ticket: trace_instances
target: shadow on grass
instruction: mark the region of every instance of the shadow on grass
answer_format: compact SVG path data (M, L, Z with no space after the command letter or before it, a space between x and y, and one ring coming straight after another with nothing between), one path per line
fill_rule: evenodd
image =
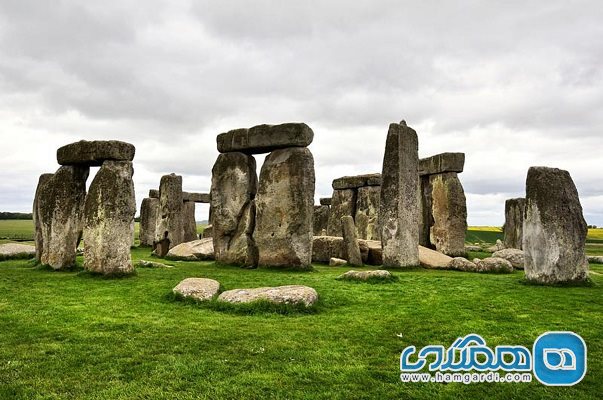
M125 279L134 278L138 276L137 270L127 273L123 273L117 272L109 274L104 274L85 270L81 270L81 271L77 273L77 277L86 279L107 280Z
M399 281L399 277L392 275L388 277L378 277L374 276L363 280L361 279L341 276L336 278L337 281L347 282L355 284L384 284L395 283Z
M71 273L84 271L83 267L78 263L70 267L59 269L58 270L53 268L49 265L39 263L35 260L31 260L27 263L32 267L32 270L41 272L62 273Z
M542 283L529 280L524 277L518 281L520 284L528 286L550 287L554 288L577 287L598 287L598 284L594 282L590 277L585 281L573 281L561 283Z

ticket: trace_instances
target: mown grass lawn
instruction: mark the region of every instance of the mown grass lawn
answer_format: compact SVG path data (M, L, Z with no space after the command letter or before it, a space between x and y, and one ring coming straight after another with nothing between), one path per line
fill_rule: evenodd
M487 275L418 269L394 272L400 281L388 284L361 284L334 280L349 268L316 267L316 272L290 272L267 270L244 270L234 267L220 267L208 262L169 262L175 269L139 269L136 277L118 280L107 280L77 272L54 272L34 267L27 261L0 262L0 399L148 399L247 398L402 399L406 398L597 399L603 391L603 265L592 265L592 287L544 287L521 284L522 272L506 275ZM506 344L530 346L538 336L548 330L568 330L578 332L588 344L588 373L581 383L571 388L548 388L536 382L528 384L402 384L399 380L399 355L405 346L436 344L448 346L458 337L473 333L481 334L491 346ZM315 313L286 315L260 311L249 314L233 311L221 311L173 300L169 291L185 277L207 277L219 280L224 289L292 284L309 285L317 290L322 298ZM148 259L149 249L133 249L133 259Z

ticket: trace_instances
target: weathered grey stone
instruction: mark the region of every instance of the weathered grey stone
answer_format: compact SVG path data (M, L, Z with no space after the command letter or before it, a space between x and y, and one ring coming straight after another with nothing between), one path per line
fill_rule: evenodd
M432 189L430 177L429 175L419 177L420 184L419 203L420 210L419 229L419 245L433 249L436 247L431 242L430 234L431 232L431 228L434 224L434 221L432 207Z
M477 268L475 272L496 273L513 273L513 267L510 262L501 258L491 257L479 260L481 259L476 258L473 261Z
M350 216L342 216L342 228L344 245L345 253L345 259L348 260L348 263L353 266L362 266L363 264L357 237L353 218Z
M519 269L524 269L525 260L523 251L518 249L508 248L510 249L505 249L497 251L492 254L492 257L505 259L511 263L514 268Z
M329 259L329 266L342 266L347 265L347 260L333 257Z
M182 216L183 232L183 236L182 240L185 242L189 242L198 239L196 222L195 213L195 202L189 201L185 201L182 206Z
M459 173L463 172L465 160L465 153L442 153L428 158L421 159L419 162L419 175L423 176L450 172Z
M523 228L523 248L525 255L525 275L528 280L543 284L549 284L569 282L580 282L588 279L588 262L585 255L585 245L587 233L587 228L577 190L569 173L560 169L541 167L531 167L528 172L526 184L526 207Z
M379 279L384 280L393 279L393 275L389 271L383 270L361 271L357 271L351 270L339 276L337 279L342 280L346 280L367 281L371 279Z
M456 173L450 172L430 176L430 185L432 189L432 205L433 225L430 229L430 242L434 245L436 250L450 256L465 256L465 239L467 227L467 214L466 199L462 185Z
M134 233L134 227L133 223L136 211L135 192L132 178L134 170L131 161L114 161L110 160L104 162L91 183L86 199L84 213L84 268L90 271L107 275L119 275L128 274L134 271L130 255L131 239Z
M525 198L506 199L505 206L505 222L503 230L504 232L504 243L507 248L522 249L523 235L523 223L526 203Z
M40 187L37 206L42 236L42 244L41 263L50 266L56 270L69 268L75 265L76 249L81 238L83 226L84 206L86 195L86 183L89 173L89 167L83 166L62 166L57 171L47 182Z
M327 236L341 236L342 232L341 217L348 215L354 216L356 211L357 194L356 190L350 189L345 190L334 190L332 198L332 205L330 211L327 232Z
M154 198L159 199L159 190L155 189L150 189L149 192L149 198Z
M170 260L191 261L205 261L214 259L214 247L212 238L203 238L205 239L200 239L189 242L182 243L170 249L165 258Z
M366 240L366 242L368 249L368 255L367 260L364 262L369 265L383 265L383 255L381 243L380 241Z
M389 128L384 154L379 218L383 251L383 267L392 268L415 266L419 264L418 244L419 240L419 213L418 140L417 133L403 122L400 124L392 123Z
M380 240L380 230L378 218L379 214L380 195L381 191L380 186L366 186L358 189L357 194L356 210L354 220L358 237L362 239L375 240Z
M482 252L484 251L482 247L477 245L466 245L465 247L465 251L468 252Z
M447 268L452 259L451 257L431 249L422 246L418 246L418 251L419 255L420 265L426 268L433 268L438 269L443 268Z
M330 206L321 205L319 206L314 206L314 210L313 231L315 236L320 236L323 231L327 229L330 211Z
M168 250L179 244L184 242L183 233L183 225L182 210L183 206L182 191L182 177L174 174L162 176L160 182L159 212L157 220L157 226L155 232L154 251L156 255L162 257L166 255Z
M355 189L367 186L381 186L381 174L376 173L374 174L368 174L353 176L346 176L333 180L332 184L333 190L338 190Z
M329 196L329 198L320 198L320 205L330 206L332 204L332 200Z
M96 166L101 166L105 160L128 161L132 161L135 154L135 147L131 144L119 141L112 140L108 141L87 141L84 140L66 145L57 150L57 160L60 165L73 165Z
M205 227L203 231L202 238L213 238L213 225L210 224L206 226Z
M34 246L16 243L6 243L4 244L0 244L0 261L8 260L13 259L20 259L34 257L36 254L36 247Z
M216 260L221 263L253 266L257 266L257 249L252 235L255 227L255 204L254 200L257 190L257 184L256 163L254 157L238 152L219 154L212 170L211 205L212 214L211 219L213 231L213 242Z
M48 221L44 224L41 219L42 217L38 204L39 202L39 198L42 192L42 187L52 178L53 174L47 173L40 176L34 197L33 208L32 212L34 227L35 255L36 261L41 261L41 259L43 248L43 227L44 225L48 226L49 222Z
M210 203L210 194L208 193L182 192L183 197L183 201L185 202L206 203Z
M259 253L259 265L264 266L307 268L311 268L313 226L315 178L313 156L308 148L289 148L274 151L267 156L261 170L259 187L256 199L257 216L254 237Z
M200 301L210 301L218 295L220 288L220 283L216 280L204 278L186 278L173 288L172 292L185 298L191 298Z
M252 289L236 289L223 292L218 298L219 301L234 303L248 303L261 300L271 302L277 304L299 304L309 307L315 304L318 300L318 294L315 289L306 286L296 285L291 285L287 286L254 288Z
M454 257L449 263L447 267L447 268L461 271L472 272L477 272L477 265L474 263L462 257Z
M323 236L313 236L312 257L312 261L320 263L328 263L331 258L336 258L345 259L346 255L343 237ZM359 239L358 241L358 245L360 249L362 262L366 263L369 257L369 243L373 242Z
M505 249L505 246L503 242L499 239L497 239L496 244L485 249L483 250L486 252L493 253Z
M159 211L159 205L160 203L158 198L146 198L142 200L140 212L139 238L140 242L140 246L152 246L155 239L155 231L157 227L157 222Z
M268 153L280 149L294 147L308 147L312 142L314 134L311 128L303 123L286 123L278 125L261 125L253 127L249 129L238 129L223 133L217 136L217 145L218 151L222 153L233 152L240 152L251 154Z

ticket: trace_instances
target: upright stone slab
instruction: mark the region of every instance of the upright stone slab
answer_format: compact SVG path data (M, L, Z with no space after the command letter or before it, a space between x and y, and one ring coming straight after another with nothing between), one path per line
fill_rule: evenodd
M342 222L342 234L344 243L346 259L350 265L355 266L362 266L363 264L359 245L358 240L356 233L356 228L354 223L354 219L350 216L344 216L341 218Z
M430 176L430 185L432 189L432 211L434 223L430 230L430 241L434 244L436 250L451 257L458 257L466 255L465 246L465 239L467 227L467 216L466 199L462 185L456 172L449 172Z
M212 170L212 177L210 219L213 230L213 241L216 261L223 263L253 266L257 265L257 252L253 238L253 232L255 225L255 205L254 200L257 190L257 184L256 163L254 157L238 152L219 154Z
M434 224L432 205L432 189L430 177L429 175L419 176L420 184L420 211L419 234L419 244L424 247L434 249L435 247L431 242L430 234L431 232L431 228Z
M155 239L155 232L157 225L157 221L159 210L159 198L146 198L142 200L140 214L139 236L140 242L140 246L152 246Z
M86 183L89 173L89 167L83 166L62 166L57 171L41 188L37 204L42 241L41 263L50 266L55 270L66 269L75 265L76 251L82 233L83 223L84 204L86 196Z
M503 232L504 230L504 243L506 248L517 249L522 249L523 245L523 224L525 209L525 198L506 199L505 206L505 222Z
M160 181L159 206L159 215L157 221L157 226L155 232L155 241L154 245L156 254L161 257L165 256L168 250L184 241L183 234L182 211L183 206L182 187L182 177L174 174L162 176ZM156 245L161 242L160 246Z
M523 228L523 247L525 258L525 275L527 280L543 284L549 284L584 281L588 279L588 262L584 252L587 233L587 225L585 221L577 190L569 172L555 168L539 167L531 167L528 172L526 184L526 207Z
M314 161L310 150L306 148L289 148L274 151L267 156L261 170L259 187L256 199L257 215L254 237L259 253L259 266L265 266L307 268L311 267L315 180Z
M357 193L356 189L346 189L344 190L334 190L332 198L332 204L330 210L327 232L327 236L341 236L342 232L341 217L348 215L354 216L356 211Z
M182 206L183 230L183 241L188 242L193 241L198 239L196 224L195 211L195 202L191 201L185 201Z
M104 162L91 183L85 204L84 249L84 268L90 271L107 275L126 275L134 271L130 255L131 238L134 234L133 225L136 209L134 185L132 180L133 172L132 161L115 161L109 160Z
M419 203L418 150L418 138L416 132L403 121L399 124L392 123L389 127L386 143L383 165L379 220L381 227L381 238L383 250L383 267L388 268L408 267L419 265L419 256L418 252L419 240Z
M44 190L44 186L48 183L54 174L49 173L47 174L42 174L39 179L34 198L32 214L35 231L34 235L36 254L36 260L40 263L43 249L43 226L50 226L47 220L45 224L42 220L42 215L39 208L39 198Z
M313 222L314 227L313 231L315 236L320 236L324 230L326 231L328 224L329 217L330 211L330 207L327 205L319 205L314 207L314 224Z
M381 190L380 186L366 186L358 189L357 196L356 210L354 219L358 237L362 239L375 240L380 240L380 231L378 219L379 213L380 196Z

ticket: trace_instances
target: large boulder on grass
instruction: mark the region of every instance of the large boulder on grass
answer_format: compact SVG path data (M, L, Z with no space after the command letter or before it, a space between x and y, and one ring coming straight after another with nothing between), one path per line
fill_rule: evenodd
M524 269L524 254L523 250L513 248L510 248L497 251L492 254L492 257L504 259L508 261L512 264L514 268L519 269Z
M266 287L247 289L235 289L223 292L218 298L219 301L234 303L249 303L257 301L266 301L277 304L303 305L307 307L314 305L318 300L318 294L315 289L307 286L295 285L272 287Z
M477 272L478 269L476 264L463 257L455 257L449 262L448 267L450 269L468 272Z
M446 255L439 252L422 246L418 246L419 252L419 257L420 265L426 268L430 268L441 269L447 268L449 264L452 260L452 257Z
M473 261L477 268L476 272L491 273L513 273L513 268L512 264L508 261L504 259L495 257L489 257L491 258L479 259L474 259Z
M213 238L203 238L203 239L182 243L169 250L169 251L165 258L170 260L193 261L197 261L214 260L214 253Z
M12 259L30 258L36 256L36 247L30 245L26 245L17 243L8 243L4 244L0 244L0 261Z
M186 278L173 288L173 293L182 297L194 299L200 301L210 301L218 295L220 288L220 283L215 280L203 278Z

